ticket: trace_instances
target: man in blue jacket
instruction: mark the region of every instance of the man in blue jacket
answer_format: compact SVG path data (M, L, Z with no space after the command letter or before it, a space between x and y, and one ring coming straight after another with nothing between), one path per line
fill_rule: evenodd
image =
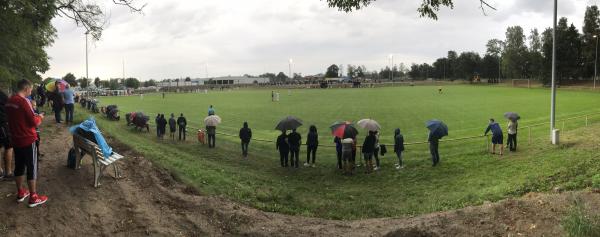
M500 145L499 150L500 150L499 155L503 156L503 133L501 128L499 124L492 118L489 120L489 124L485 131L484 135L488 135L486 134L491 131L492 133L492 154L495 154L496 146L496 145Z

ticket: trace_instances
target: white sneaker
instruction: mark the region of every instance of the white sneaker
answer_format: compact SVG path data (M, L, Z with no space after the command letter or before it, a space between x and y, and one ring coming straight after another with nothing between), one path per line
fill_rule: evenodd
M304 167L309 167L311 165L308 163L304 163Z
M374 169L374 171L376 171L380 170L380 167L378 166L377 165Z
M317 166L314 164L312 164L311 167L314 168Z

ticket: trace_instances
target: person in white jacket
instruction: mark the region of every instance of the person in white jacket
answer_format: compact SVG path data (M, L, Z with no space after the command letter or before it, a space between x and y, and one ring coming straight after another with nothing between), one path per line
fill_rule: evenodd
M517 147L517 138L518 122L515 120L509 120L509 122L507 128L508 137L507 140L507 145L509 146L509 150L513 152L515 152Z

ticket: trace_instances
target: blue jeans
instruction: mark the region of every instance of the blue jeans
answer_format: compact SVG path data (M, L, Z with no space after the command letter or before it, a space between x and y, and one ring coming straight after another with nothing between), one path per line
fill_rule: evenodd
M66 112L65 121L68 122L73 122L73 116L74 108L74 104L65 104L65 114Z

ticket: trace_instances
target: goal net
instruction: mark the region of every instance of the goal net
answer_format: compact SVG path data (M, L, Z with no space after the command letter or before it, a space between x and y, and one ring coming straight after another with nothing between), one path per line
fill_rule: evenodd
M513 79L512 82L512 86L515 87L522 87L531 88L531 83L530 79Z

